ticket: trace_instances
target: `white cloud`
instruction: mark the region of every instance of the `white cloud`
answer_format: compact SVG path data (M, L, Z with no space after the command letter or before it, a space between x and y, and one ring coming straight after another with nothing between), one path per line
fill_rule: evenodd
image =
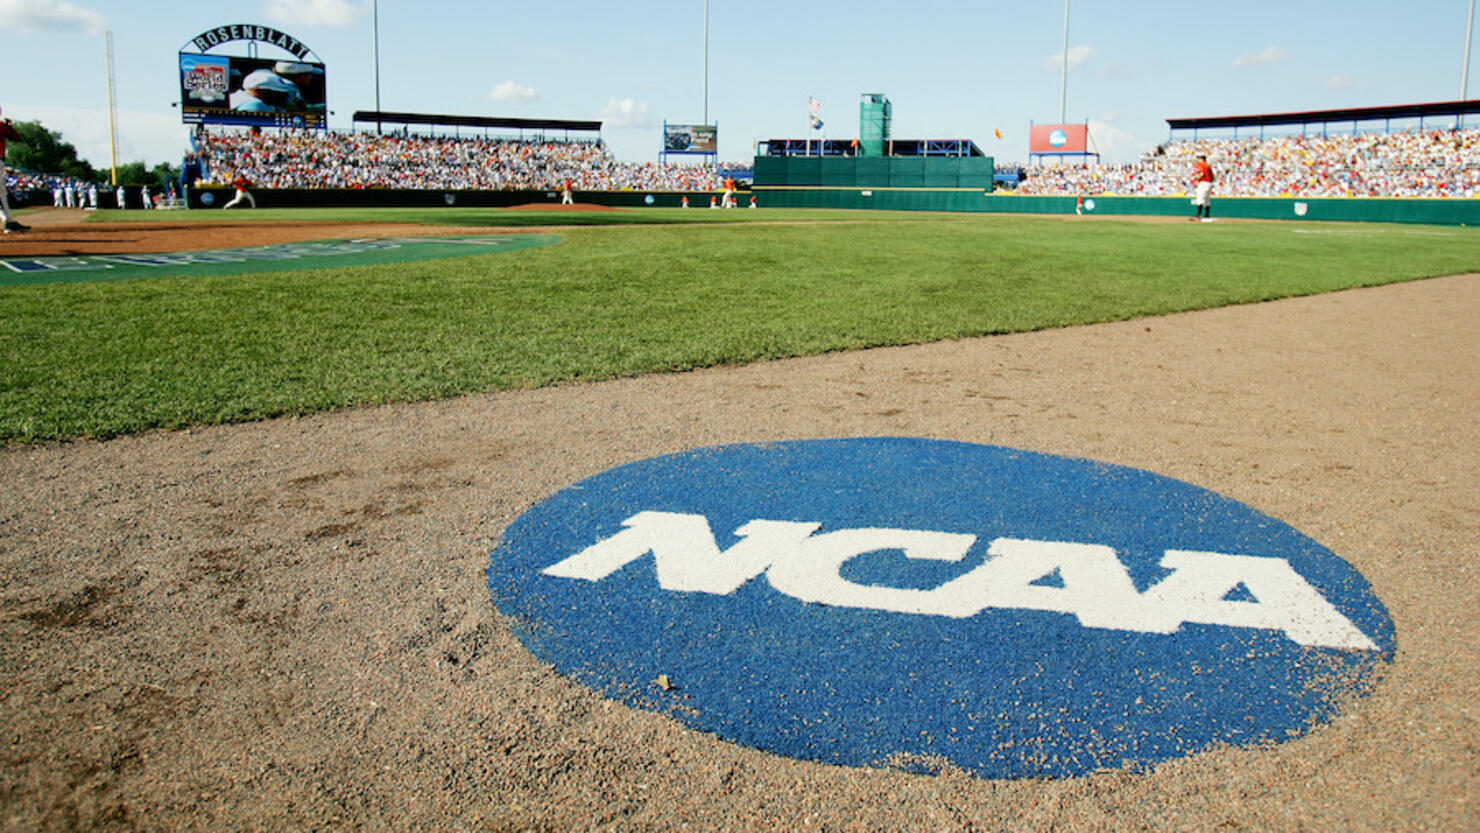
M1335 74L1324 80L1322 84L1326 89L1337 91L1348 91L1356 89L1358 82L1354 77L1344 74Z
M647 104L631 98L621 99L612 98L602 110L599 117L607 128L637 128L652 127L656 124Z
M489 94L489 98L502 102L521 102L537 100L538 95L534 88L522 85L512 80L508 80L496 85Z
M1097 54L1097 50L1095 46L1082 45L1070 47L1068 51L1068 70L1074 71L1080 68ZM1064 66L1065 53L1061 51L1047 58L1044 65L1046 70L1057 72L1061 71Z
M347 0L264 0L264 13L272 22L286 26L320 26L338 28L350 26L368 10L365 2L354 3Z
M1278 46L1270 46L1256 53L1245 53L1237 57L1232 64L1235 69L1240 69L1254 66L1265 65L1283 62L1290 58L1290 52Z
M65 0L0 0L0 30L17 29L26 31L81 32L96 34L107 29L106 19L98 12Z
M1131 63L1117 63L1102 67L1097 74L1102 79L1116 81L1136 80L1140 75L1140 71L1136 65Z
M1089 119L1089 131L1092 148L1106 159L1132 158L1146 150L1145 142L1113 124L1118 120L1117 114L1108 114L1102 119Z

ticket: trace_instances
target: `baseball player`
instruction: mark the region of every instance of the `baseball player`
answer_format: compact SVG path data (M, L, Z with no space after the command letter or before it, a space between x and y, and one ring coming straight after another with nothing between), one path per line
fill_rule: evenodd
M235 197L223 206L223 209L229 209L246 201L251 208L256 208L255 198L250 192L252 183L243 173L237 172L231 183L235 190Z
M324 80L324 72L322 68L304 62L280 61L273 66L273 73L294 85L295 91L293 95L284 105L285 109L294 112L325 113L326 109L323 92Z
M8 119L0 119L0 219L3 219L3 233L8 234L29 231L30 227L15 220L10 208L8 199L7 170L4 162L6 154L8 141L18 141L23 139Z
M290 102L301 99L297 86L282 77L266 69L255 71L247 75L243 81L241 92L232 95L232 109L240 112L278 113L287 111Z
M1192 202L1196 209L1196 213L1192 220L1197 221L1212 222L1210 197L1214 179L1214 172L1205 155L1199 154L1193 168L1192 184L1195 190Z

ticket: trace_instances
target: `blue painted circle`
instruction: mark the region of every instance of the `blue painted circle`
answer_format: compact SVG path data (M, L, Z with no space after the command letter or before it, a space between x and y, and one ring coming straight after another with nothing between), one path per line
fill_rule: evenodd
M561 673L629 706L656 711L727 740L787 756L838 764L934 771L947 762L983 777L1079 776L1104 768L1141 769L1219 745L1243 746L1287 740L1333 718L1347 701L1370 691L1397 648L1392 621L1364 578L1341 558L1288 525L1210 491L1142 470L998 447L911 438L867 438L736 445L694 450L619 466L564 489L517 518L493 553L488 578L493 600L523 644ZM802 599L816 588L776 579L804 545L780 548L757 561L735 560L742 526L764 520L823 535L878 536L878 530L915 530L976 537L959 561L922 560L901 549L858 550L829 576L835 586L932 591L999 558L1000 541L1026 541L1037 552L1064 552L1063 543L1095 545L1099 566L1129 578L1131 594L1117 597L1134 608L1184 578L1231 567L1294 572L1282 580L1315 594L1363 645L1299 642L1281 627L1187 621L1153 633L1113 618L1087 627L1080 613L1003 604L952 616ZM562 575L597 543L614 541L640 515L706 521L720 562L757 572L734 589L663 589L654 550L631 556L599 578ZM1202 602L1156 610L1274 610L1274 597L1259 598L1268 585L1250 581ZM1061 570L1019 576L1027 592L1062 598L1066 587L1086 588L1076 560ZM701 564L690 557L704 546L703 535L659 544L671 564ZM1169 551L1191 552L1198 569L1162 566ZM716 573L698 570L690 579L708 583ZM1097 591L1079 597L1097 605Z
M1049 140L1050 145L1054 147L1060 147L1064 145L1068 142L1068 137L1065 131L1056 129L1050 133Z

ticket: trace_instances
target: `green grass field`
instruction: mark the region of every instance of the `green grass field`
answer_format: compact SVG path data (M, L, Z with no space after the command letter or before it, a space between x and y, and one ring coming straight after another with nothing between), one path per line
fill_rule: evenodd
M1205 224L909 213L651 210L566 214L479 209L257 211L233 220L409 221L460 227L579 223L557 247L421 263L214 277L197 276L0 288L0 440L11 443L115 435L152 429L241 421L345 407L757 361L788 356L1094 323L1480 270L1480 232L1464 228L1264 222ZM176 212L172 220L221 219L217 212ZM149 219L144 212L101 213L104 220Z

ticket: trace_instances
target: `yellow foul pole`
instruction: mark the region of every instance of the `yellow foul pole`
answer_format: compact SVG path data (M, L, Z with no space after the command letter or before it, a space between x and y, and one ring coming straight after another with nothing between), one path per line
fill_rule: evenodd
M109 112L111 185L118 185L117 164L117 146L118 142L113 42L112 31L108 29L105 33L107 72L107 85Z

